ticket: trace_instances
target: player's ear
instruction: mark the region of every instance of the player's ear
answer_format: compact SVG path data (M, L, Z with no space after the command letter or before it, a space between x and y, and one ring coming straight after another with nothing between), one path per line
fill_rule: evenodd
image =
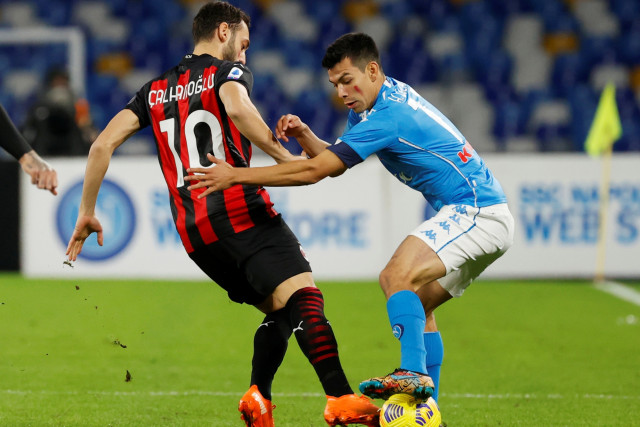
M378 74L379 66L375 61L371 61L367 66L367 70L371 82L375 82L377 80Z
M229 38L230 34L230 28L227 22L222 22L218 27L216 31L216 35L218 39L221 43L223 43Z

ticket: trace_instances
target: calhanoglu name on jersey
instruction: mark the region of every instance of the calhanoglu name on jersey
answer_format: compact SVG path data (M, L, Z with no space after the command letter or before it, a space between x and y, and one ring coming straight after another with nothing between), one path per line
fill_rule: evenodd
M179 101L191 96L214 88L215 82L215 74L211 73L205 79L201 74L196 81L191 81L185 85L179 85L173 86L165 90L152 90L149 92L148 99L149 106L152 107L158 104L163 104L168 102Z

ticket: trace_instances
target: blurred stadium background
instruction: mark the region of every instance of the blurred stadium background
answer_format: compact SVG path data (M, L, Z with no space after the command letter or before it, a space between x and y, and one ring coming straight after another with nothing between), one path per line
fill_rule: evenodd
M346 31L364 31L374 36L380 47L386 73L413 86L452 119L479 151L524 152L581 150L601 89L607 81L614 81L625 136L615 145L615 151L640 150L640 3L635 0L287 0L233 0L252 16L252 40L248 62L255 76L254 97L268 123L284 112L295 111L327 140L333 140L341 131L345 116L340 103L324 109L333 94L320 63L326 45ZM29 0L17 2L4 0L0 4L0 29L28 30L79 27L86 48L83 66L86 79L75 87L88 99L96 126L101 129L146 81L174 65L191 49L191 20L202 2L165 0ZM49 66L67 63L68 43L23 44L1 43L0 48L0 101L20 124ZM149 136L146 143L136 147L135 152L154 152Z
M252 96L268 124L273 125L281 113L298 113L322 138L332 142L343 130L347 113L335 94L320 64L326 45L349 30L370 33L380 46L385 73L409 84L450 117L482 155L521 159L552 152L548 159L581 152L601 91L607 82L613 82L624 133L614 146L614 152L640 152L640 1L626 0L230 0L248 12L252 19L251 44L247 59L256 79ZM0 1L0 100L19 127L41 90L47 71L53 67L67 66L76 95L87 100L94 123L101 130L145 82L175 64L192 49L191 22L202 2L189 0L97 0L83 1L61 0ZM624 188L630 177L617 178L623 203L621 214L632 216L620 219L623 244L637 244L640 199L636 181ZM18 224L19 206L1 212L9 233L2 243L1 269L18 270ZM116 152L119 157L156 154L151 134L147 128ZM0 149L3 182L17 182L18 168ZM585 210L582 240L593 247L593 206ZM539 222L540 209L525 231L539 230L546 243L547 230ZM512 203L529 189L526 182L513 187ZM18 185L4 188L4 199L18 200ZM597 187L599 175L594 162L593 174L583 179ZM593 201L589 188L576 202ZM547 190L535 187L529 194L540 194ZM295 142L287 147L297 152ZM577 189L566 187L575 196Z

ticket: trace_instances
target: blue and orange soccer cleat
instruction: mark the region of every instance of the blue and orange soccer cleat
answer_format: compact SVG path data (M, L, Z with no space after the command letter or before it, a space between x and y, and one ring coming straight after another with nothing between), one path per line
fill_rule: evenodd
M379 413L380 409L370 401L367 397L354 394L350 394L337 397L327 396L327 404L324 411L324 416L325 420L329 426L344 426L350 424L363 424L372 427L379 427Z
M359 388L362 393L368 397L386 400L393 395L400 393L409 394L419 401L427 400L434 393L434 384L432 379L428 375L401 369L396 369L394 372L382 377L375 377L364 381L360 383Z
M259 391L256 385L252 385L240 400L238 409L241 413L241 418L245 423L247 427L274 427L274 424L272 412L275 407L271 402L271 401L264 398Z

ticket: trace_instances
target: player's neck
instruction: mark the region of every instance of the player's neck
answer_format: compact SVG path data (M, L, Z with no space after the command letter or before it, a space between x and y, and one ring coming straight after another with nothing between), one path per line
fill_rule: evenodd
M217 58L222 58L222 48L219 44L211 42L199 42L194 48L193 54L198 55L207 54Z

